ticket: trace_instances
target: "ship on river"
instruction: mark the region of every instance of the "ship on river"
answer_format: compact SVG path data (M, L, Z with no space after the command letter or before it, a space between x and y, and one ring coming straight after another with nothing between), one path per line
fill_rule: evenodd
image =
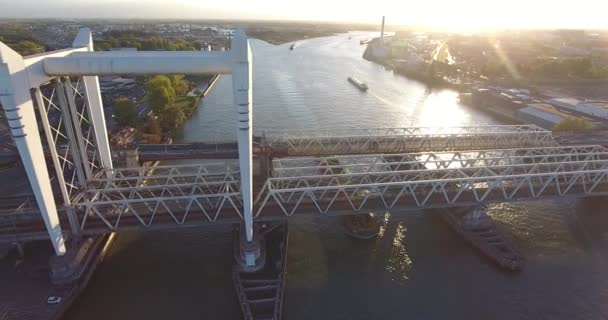
M368 85L358 79L354 77L348 77L348 81L358 88L358 89L362 91L366 91L369 89Z
M519 271L523 269L525 264L525 257L498 228L492 218L487 215L485 206L470 208L440 209L440 217L457 233L484 255L501 267L511 271Z

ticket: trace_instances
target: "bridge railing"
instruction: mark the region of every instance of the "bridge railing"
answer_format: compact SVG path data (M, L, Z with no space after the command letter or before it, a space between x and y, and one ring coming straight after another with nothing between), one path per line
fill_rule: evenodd
M440 128L426 127L367 129L322 130L293 131L287 132L268 132L265 139L272 147L274 153L280 156L307 156L345 154L366 154L435 151L477 150L482 149L550 146L555 145L551 132L532 125L509 126L471 126Z

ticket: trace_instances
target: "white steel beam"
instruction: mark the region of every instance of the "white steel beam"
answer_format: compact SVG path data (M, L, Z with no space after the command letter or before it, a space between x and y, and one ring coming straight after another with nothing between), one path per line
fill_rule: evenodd
M253 215L252 164L252 121L251 117L252 109L252 65L251 52L247 38L244 32L238 30L233 37L231 51L234 59L233 63L232 78L234 94L234 100L237 110L238 123L237 134L237 140L239 152L239 162L241 177L241 188L243 204L243 212L245 227L245 232L247 241L253 241Z
M24 60L20 55L4 44L0 42L0 101L3 106L9 125L29 180L32 190L35 196L50 239L57 255L64 255L66 251L65 243L56 207L39 132L30 90L32 86L29 80Z
M54 79L54 77L50 76L45 73L43 64L44 60L53 57L64 57L76 52L88 51L86 47L80 47L78 48L68 48L54 51L50 52L46 52L34 55L23 57L27 70L29 76L29 80L32 87L38 87Z
M198 51L184 52L169 51L153 52L134 52L126 54L113 51L103 52L78 52L65 57L53 57L45 59L43 63L45 74L53 76L87 76L132 74L139 75L162 74L229 74L232 69L232 56L226 52L202 52Z
M88 109L89 109L91 124L94 130L97 149L99 154L102 167L110 170L113 166L104 112L100 88L98 78L97 76L84 76L83 79L86 95ZM82 28L79 32L72 45L74 48L85 47L91 52L94 50L92 36L89 28Z

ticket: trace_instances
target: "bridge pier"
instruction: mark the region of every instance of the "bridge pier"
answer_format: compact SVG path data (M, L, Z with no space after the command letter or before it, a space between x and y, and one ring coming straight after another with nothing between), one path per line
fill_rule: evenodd
M235 249L234 256L238 267L244 272L254 272L263 268L266 260L266 252L265 237L263 233L257 232L261 229L256 225L254 225L254 230L253 237L251 241L248 240L244 231L244 225L240 223L235 235Z
M69 249L65 255L61 256L51 256L49 263L50 265L50 276L51 282L57 285L65 285L73 283L79 279L84 270L84 261L91 246L93 238L81 238L81 241L69 241L67 246Z

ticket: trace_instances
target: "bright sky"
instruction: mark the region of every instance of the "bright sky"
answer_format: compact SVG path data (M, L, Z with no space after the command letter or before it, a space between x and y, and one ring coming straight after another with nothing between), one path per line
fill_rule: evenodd
M0 0L0 17L25 18L53 17L58 18L162 18L205 19L209 18L222 19L265 19L370 22L377 22L383 14L387 16L387 24L418 25L445 28L589 28L608 29L608 0L423 0L253 0L45 0Z

